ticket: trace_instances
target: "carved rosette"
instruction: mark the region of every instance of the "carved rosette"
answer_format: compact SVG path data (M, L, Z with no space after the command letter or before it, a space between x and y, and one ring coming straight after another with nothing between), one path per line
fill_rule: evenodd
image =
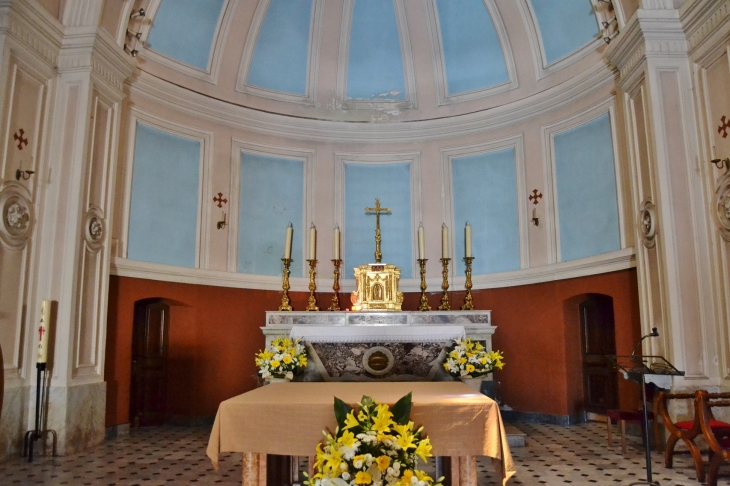
M34 221L34 213L30 195L27 190L21 185L14 182L9 182L0 191L0 240L5 246L16 250L24 248L31 234Z
M657 219L655 206L650 199L646 199L641 203L639 214L639 226L643 244L648 248L654 248L656 244Z
M105 220L102 212L100 208L93 206L87 210L84 222L84 237L89 251L96 252L102 247L104 241L105 231Z
M724 240L730 242L730 172L726 172L718 181L716 185L716 211L715 211L719 224L720 234Z

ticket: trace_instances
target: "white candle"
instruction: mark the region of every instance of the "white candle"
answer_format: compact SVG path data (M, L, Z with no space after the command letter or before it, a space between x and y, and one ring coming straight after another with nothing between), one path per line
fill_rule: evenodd
M40 318L40 322L38 330L39 336L37 359L37 363L42 364L47 363L48 347L49 334L50 330L51 310L51 300L43 300L41 305Z
M448 227L443 222L442 227L442 258L444 259L449 258L449 252L448 231Z
M336 260L340 260L340 229L338 225L336 225L334 229L334 259Z
M292 240L293 234L293 226L290 222L286 230L285 246L284 253L284 259L291 259Z
M472 237L471 226L467 221L465 228L465 257L472 257Z
M312 221L310 229L309 260L316 260L316 228Z
M418 259L425 259L425 245L424 228L421 222L418 229Z

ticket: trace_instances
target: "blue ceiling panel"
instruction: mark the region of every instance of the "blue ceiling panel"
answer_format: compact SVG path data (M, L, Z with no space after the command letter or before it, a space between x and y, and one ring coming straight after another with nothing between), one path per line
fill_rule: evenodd
M349 49L346 98L354 100L406 100L404 69L400 39L393 0L355 0L352 17Z
M218 24L225 0L163 0L156 13L147 42L147 47L176 60L207 72Z
M509 81L504 54L491 17L483 0L436 0L448 90L451 95L482 89Z
M246 82L249 85L282 92L306 95L309 51L312 12L314 0L271 0L257 38Z
M546 60L548 64L572 53L597 38L599 31L593 5L590 0L561 0L557 2L553 0L530 0L540 29Z

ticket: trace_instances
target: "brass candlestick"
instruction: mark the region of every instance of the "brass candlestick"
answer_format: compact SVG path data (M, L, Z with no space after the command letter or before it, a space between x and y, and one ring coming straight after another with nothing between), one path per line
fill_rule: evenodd
M330 311L340 311L338 295L339 288L339 279L340 273L339 269L342 259L333 259L332 261L334 265L334 274L333 287L334 294L332 298L331 305L328 309Z
M462 305L461 310L472 310L474 309L471 291L472 285L472 281L471 277L472 275L471 264L475 257L465 257L464 259L466 267L466 279L465 284L466 292L464 304Z
M421 290L421 294L419 307L419 311L430 311L431 307L428 305L428 301L425 292L427 287L426 280L426 265L427 259L417 259L420 266L421 285L420 286Z
M442 284L443 294L441 300L441 304L438 309L441 310L451 310L449 302L449 298L447 292L449 287L448 276L448 265L451 258L442 258L441 260L443 267L442 273L443 279Z
M282 285L283 293L280 305L278 309L280 311L292 311L293 309L290 304L290 300L288 295L288 291L290 288L289 279L290 271L290 267L292 260L291 258L281 258L284 265L283 281Z
M310 268L309 273L310 280L309 285L310 295L308 299L308 304L305 310L308 311L319 311L319 308L316 304L316 300L315 295L316 287L315 278L316 274L315 267L317 262L316 258L312 260L306 260L309 264Z

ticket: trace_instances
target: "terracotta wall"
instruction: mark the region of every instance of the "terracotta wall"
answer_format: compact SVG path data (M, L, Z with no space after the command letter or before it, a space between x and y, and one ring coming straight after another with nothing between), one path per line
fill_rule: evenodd
M220 401L252 389L257 384L252 355L263 346L264 340L259 327L263 325L265 312L278 306L280 296L278 292L190 285L111 276L105 376L108 391L106 426L128 423L132 330L134 303L138 300L157 297L167 299L171 304L168 401L171 414L186 416L207 416L215 414ZM607 274L524 286L474 291L475 308L491 309L493 321L498 328L493 341L495 348L504 351L506 365L503 371L495 373L501 400L514 410L566 416L579 411L582 397L580 361L580 334L577 305L585 294L594 293L609 295L614 301L617 353L629 354L640 337L638 299L635 269ZM621 407L635 407L638 401L638 387L619 379ZM307 293L293 293L294 309L305 308ZM407 294L403 309L417 309L418 294ZM454 307L462 301L464 293L454 292L451 296ZM441 295L432 293L430 300L432 308L437 308ZM330 295L321 294L320 304L329 301Z

